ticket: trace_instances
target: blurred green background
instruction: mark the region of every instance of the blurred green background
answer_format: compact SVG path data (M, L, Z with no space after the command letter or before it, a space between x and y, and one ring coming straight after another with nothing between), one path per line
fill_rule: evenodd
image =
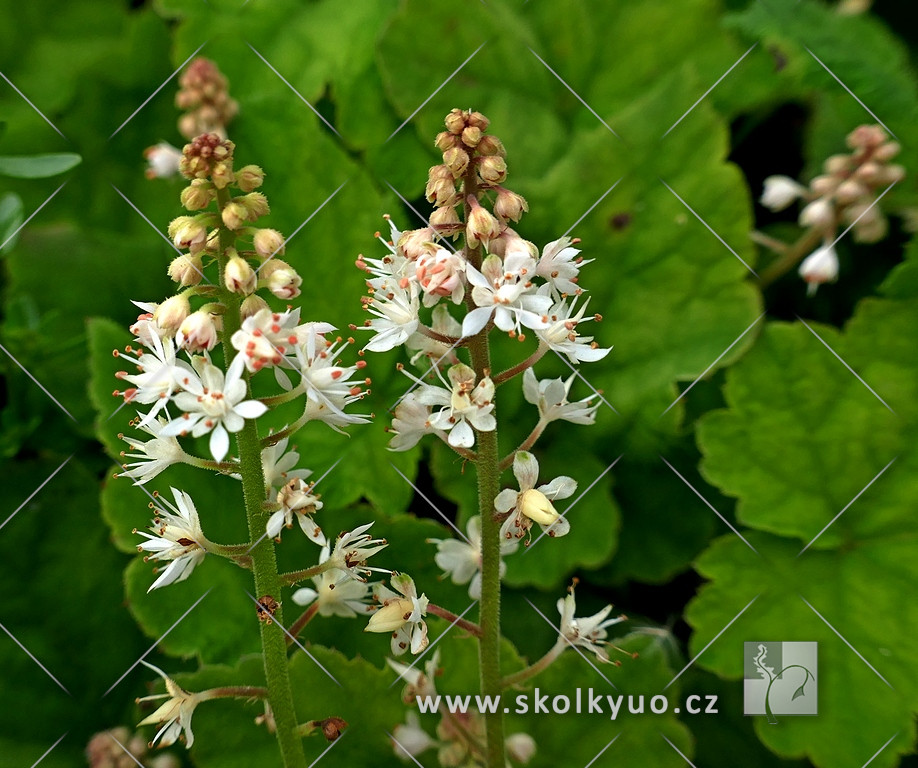
M346 325L361 322L356 254L379 255L373 235L389 212L403 228L420 227L427 167L439 161L432 141L451 107L481 110L508 149L509 187L530 201L519 232L541 246L572 228L590 264L582 279L603 322L591 329L612 354L581 372L606 401L593 428L552 426L537 451L546 479L565 473L591 489L571 512L572 533L510 559L504 613L508 666L536 658L553 643L554 631L526 600L550 618L572 575L580 578L579 613L589 615L609 601L631 617L618 642L642 656L602 672L624 693L655 694L700 653L667 694L719 694L718 715L509 718L509 731L528 730L538 741L533 765L585 765L620 733L595 765L798 766L914 766L918 639L915 418L918 272L913 238L918 101L913 64L918 38L903 3L881 1L860 13L856 3L736 0L371 2L264 0L35 2L0 2L0 156L74 151L83 162L52 179L0 179L0 234L36 213L1 253L0 400L0 629L0 768L41 765L76 766L92 733L141 719L133 698L146 694L151 673L133 664L143 653L193 688L208 681L255 680L257 639L244 573L224 563L206 563L186 582L147 597L152 572L136 555L131 529L148 525L147 497L126 481L111 482L130 409L116 410L113 348L127 342L134 300L157 301L169 294L167 223L179 214L180 179L147 181L141 150L163 140L178 144L175 71L196 53L218 63L241 110L229 129L240 162L264 167L273 228L292 234L286 257L303 275L303 317ZM371 358L373 424L342 438L318 424L296 437L304 464L320 474L344 457L323 483L323 523L333 530L373 518L391 544L381 564L410 572L431 599L461 612L471 602L463 588L441 581L426 540L449 532L393 465L461 525L473 511L474 482L439 445L394 455L385 451L387 410L406 387L393 353ZM794 272L761 292L750 272L768 263L748 236L754 227L791 241L798 233L793 210L777 216L756 204L764 177L781 172L807 183L855 126L877 118L897 136L909 176L883 199L891 234L876 246L840 241L841 278L809 299ZM306 633L312 653L343 682L338 688L302 653L293 670L302 719L340 714L353 726L322 764L394 765L387 735L406 711L384 659L388 643L346 620L322 620ZM742 641L820 641L820 715L771 725L742 715ZM274 746L250 707L218 702L196 713L196 748L180 758L202 766L275 766ZM206 523L226 540L244 535L233 482L174 469L150 485L190 490ZM442 643L443 692L474 690L474 648L451 632ZM571 652L536 684L553 691L609 685ZM526 435L534 416L512 384L501 402L505 451ZM307 550L291 540L281 551L292 567ZM844 509L843 514L803 556L799 550ZM513 363L523 355L509 343L497 352ZM539 375L569 372L555 359ZM306 749L316 758L326 745L310 739ZM744 544L712 510L744 534ZM206 592L187 619L170 628Z

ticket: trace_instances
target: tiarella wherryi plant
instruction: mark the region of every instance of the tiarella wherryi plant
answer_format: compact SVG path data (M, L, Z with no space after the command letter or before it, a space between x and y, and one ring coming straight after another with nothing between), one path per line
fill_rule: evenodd
M152 668L164 680L167 692L140 700L164 700L141 724L160 726L152 742L163 747L181 738L192 746L192 714L200 703L217 698L263 699L268 723L276 734L285 767L306 767L300 738L317 730L334 739L347 724L329 712L305 723L297 720L291 691L287 648L315 614L353 616L373 612L371 573L385 570L366 563L387 544L369 533L371 522L329 538L316 518L323 505L307 470L296 468L300 458L287 441L308 422L319 421L336 430L368 420L346 410L365 395L364 361L345 366L339 359L351 341L331 336L335 328L327 323L302 321L299 308L272 309L264 295L284 302L298 297L301 278L281 257L286 249L282 234L257 224L270 211L266 197L258 190L265 175L258 166L237 164L234 144L225 137L224 122L236 110L224 92L225 82L212 63L196 61L183 79L183 105L193 110L179 124L186 128L221 128L197 135L183 148L177 170L189 181L180 198L191 215L179 216L169 226L169 236L183 252L168 267L169 276L179 285L178 293L159 302L135 302L144 311L130 328L136 341L115 355L129 365L117 375L128 387L117 393L138 413L133 423L148 439L124 436L132 451L121 475L145 486L168 467L180 462L241 481L239 512L247 521L249 541L222 545L207 537L208 519L218 511L179 488L170 488L170 499L153 492L153 521L138 547L156 566L151 591L189 578L205 557L224 557L253 573L252 621L259 621L266 687L229 686L194 692L185 691L163 671ZM275 550L283 531L295 527L316 545L314 559L295 572L279 573ZM271 432L258 424L269 409L301 401L302 414L282 430ZM281 590L311 579L316 589L302 587L292 594L292 602L308 607L286 630ZM253 397L249 381L273 376L274 395ZM196 455L189 438L207 436L209 456ZM215 103L227 108L215 118L210 108ZM395 576L392 583L407 596L409 592ZM187 96L193 86L200 97Z
M549 666L567 646L582 646L608 663L607 628L624 617L610 617L611 605L589 618L577 619L573 589L558 604L561 620L559 639L541 660L509 677L502 674L500 663L500 605L503 558L530 544L535 524L540 536L561 537L569 531L569 523L553 504L574 494L577 483L567 475L541 482L539 461L531 451L551 421L593 424L598 406L591 398L569 400L573 379L538 379L532 368L550 351L566 358L572 365L601 359L610 352L580 330L583 323L601 318L587 313L588 301L580 284L580 269L590 262L581 259L577 241L562 236L540 249L512 228L529 209L525 199L505 186L507 167L502 141L487 132L489 120L478 112L454 109L445 118L446 128L435 140L444 162L429 169L426 197L436 207L426 228L402 232L390 218L390 240L381 239L387 251L379 258L360 257L356 265L368 274L365 307L373 317L361 329L373 334L365 350L383 352L402 345L413 352L412 363L421 362L428 372L420 377L399 366L413 385L394 408L390 449L407 450L431 434L476 467L479 513L467 522L467 540L437 540L436 563L457 583L469 583L469 595L480 600L480 623L459 622L451 612L431 606L407 576L393 576L391 590L377 594L383 607L371 617L368 631L392 632L392 653L419 652L428 644L425 612L449 618L479 639L480 693L496 697L508 686L524 682ZM503 768L508 758L526 763L536 749L534 739L525 733L504 737L501 712L459 717L442 708L436 741L423 730L414 712L394 733L396 754L406 758L436 746L442 766L479 765ZM498 450L498 389L520 376L525 398L538 413L529 436L503 456ZM421 670L392 661L392 666L408 683L405 700L431 693L440 658L436 653ZM490 335L503 334L535 345L514 362L492 360ZM501 490L501 475L512 467L514 486Z

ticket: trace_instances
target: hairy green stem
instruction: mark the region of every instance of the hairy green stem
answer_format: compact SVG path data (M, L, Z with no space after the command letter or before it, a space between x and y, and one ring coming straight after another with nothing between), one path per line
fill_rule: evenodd
M260 542L251 550L255 594L259 598L270 595L280 603L280 587L274 543L270 537L263 537L265 522L262 508L265 492L265 483L261 460L261 446L255 421L248 419L236 437L249 535L252 541ZM285 768L306 768L306 761L297 732L297 722L289 673L283 624L282 607L278 607L273 622L259 622L268 697L276 725L276 734ZM224 288L224 272L227 261L226 250L233 245L235 237L232 231L221 226L219 255L221 300L226 307L221 337L227 365L232 353L231 337L241 327L240 296ZM217 190L217 200L221 210L230 200L229 189ZM253 616L257 615L256 607L253 603Z

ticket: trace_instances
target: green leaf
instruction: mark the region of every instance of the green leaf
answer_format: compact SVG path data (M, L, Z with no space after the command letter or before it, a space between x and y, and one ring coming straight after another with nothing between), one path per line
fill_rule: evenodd
M40 155L24 156L0 156L0 175L17 178L31 179L55 176L70 170L82 161L81 155L73 153L49 153Z

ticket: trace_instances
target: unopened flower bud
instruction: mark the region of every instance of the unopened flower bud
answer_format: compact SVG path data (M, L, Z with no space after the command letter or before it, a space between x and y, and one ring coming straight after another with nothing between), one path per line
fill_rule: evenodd
M191 311L189 300L182 294L177 294L167 299L156 307L153 313L153 320L162 328L172 333L176 332Z
M444 152L443 157L444 164L448 167L454 178L459 178L464 174L468 166L469 160L469 156L466 151L458 147L454 147Z
M856 222L853 229L853 237L856 242L863 243L875 243L884 238L888 232L888 220L881 213L872 218L869 214Z
M253 239L254 248L259 258L263 259L267 259L276 254L284 255L285 249L285 241L281 233L273 229L259 229L255 231Z
M496 218L477 203L473 207L466 223L466 236L468 243L471 247L476 247L481 243L487 244L491 240L500 234L500 225Z
M490 123L489 119L485 117L482 113L475 111L467 115L466 120L468 125L478 128L482 132L486 131Z
M499 156L486 156L481 161L478 167L478 173L482 181L487 184L500 184L506 179L507 173L507 168L505 160Z
M457 195L455 186L455 182L450 175L449 180L436 180L428 182L425 192L425 196L428 201L439 207L453 205L457 202Z
M266 310L271 309L264 299L256 294L253 294L246 297L243 301L240 308L240 316L243 321L246 319L255 315L262 310Z
M882 167L878 162L869 161L862 164L854 173L854 178L868 185L874 186L879 183Z
M906 172L903 166L895 164L891 164L881 168L881 171L879 175L879 180L881 184L890 184L894 182L898 182L905 178Z
M453 181L453 177L451 172L447 165L439 164L430 167L428 171L428 182L434 182L444 180Z
M257 282L257 277L255 272L245 259L240 256L236 255L227 262L224 273L224 283L227 289L235 293L250 294L254 292Z
M431 214L429 221L432 227L448 227L460 224L460 218L454 206L443 206L435 209Z
M434 237L434 233L431 228L426 227L415 230L404 231L396 244L397 249L410 261L415 261L423 254L429 250L430 244Z
M208 207L213 200L215 195L212 185L207 179L194 179L189 186L182 190L180 198L182 204L187 210L194 211L201 210Z
M203 276L202 272L203 268L202 260L199 254L184 254L173 259L168 268L168 274L170 279L184 287L193 286L199 284Z
M836 199L840 204L845 205L852 203L867 194L868 190L865 186L855 179L847 179L839 185L835 193Z
M231 230L235 230L242 226L247 217L246 207L241 202L232 201L224 206L221 212L221 217L224 225Z
M523 733L516 733L507 737L505 744L508 757L515 761L526 765L536 753L536 744L533 738L529 734Z
M839 154L828 157L824 163L824 168L827 174L834 175L840 175L846 173L849 169L851 165L851 158L849 155Z
M265 173L258 165L247 165L235 172L236 182L237 186L244 192L251 192L260 187L263 183Z
M881 162L886 162L892 159L899 154L901 147L899 143L894 141L888 141L877 147L873 155L875 159Z
M839 263L837 254L831 244L825 244L805 258L798 270L799 274L808 284L807 295L813 295L820 284L836 281L839 270Z
M175 219L170 223L168 230L169 235L173 240L174 245L178 248L184 248L196 253L203 250L208 232L203 222L196 217L183 216Z
M219 329L217 321L223 319L213 315L209 312L200 310L188 315L182 323L176 335L177 346L194 352L207 351L213 349L217 342Z
M821 175L814 178L810 183L810 189L815 196L824 196L832 194L839 184L840 180L837 176L829 175Z
M862 125L853 130L846 138L846 142L849 147L853 149L873 149L877 147L885 141L887 137L886 132L878 125Z
M178 174L183 154L179 149L165 142L161 142L146 149L143 154L149 165L144 174L148 179L161 178L167 178Z
M392 632L403 626L414 611L414 606L411 600L403 598L399 598L391 600L372 615L364 631L382 633Z
M461 137L462 141L466 146L474 148L479 142L482 136L482 132L480 128L476 126L468 125L462 132Z
M768 176L764 181L764 187L760 202L763 206L773 211L779 211L785 209L798 198L805 194L806 190L803 186L788 176L778 175Z
M444 122L448 131L453 134L461 134L466 126L466 117L462 110L455 108L447 115Z
M804 227L811 227L826 228L830 226L834 223L834 206L827 200L823 198L819 198L804 207L799 216L799 224Z
M267 199L264 194L257 192L252 192L243 196L235 198L233 202L237 202L243 206L245 210L245 217L246 221L253 222L259 218L270 213L270 208Z
M235 179L233 168L232 161L226 161L215 164L211 177L216 188L223 189L233 183Z
M521 497L518 502L520 511L526 516L535 522L541 525L549 526L559 519L560 515L555 509L545 494L538 490L531 488L521 492Z
M299 287L302 283L302 279L293 267L278 258L274 258L266 262L260 270L260 276L264 279L269 290L278 298L287 300L297 297L300 293Z
M435 146L440 152L444 152L456 146L460 140L458 136L447 131L445 131L438 134L435 141Z
M506 157L506 151L501 141L496 136L490 135L484 135L477 146L478 153L483 156L495 156Z
M494 207L494 213L499 219L519 222L523 213L528 212L528 204L522 196L501 187L498 191Z

